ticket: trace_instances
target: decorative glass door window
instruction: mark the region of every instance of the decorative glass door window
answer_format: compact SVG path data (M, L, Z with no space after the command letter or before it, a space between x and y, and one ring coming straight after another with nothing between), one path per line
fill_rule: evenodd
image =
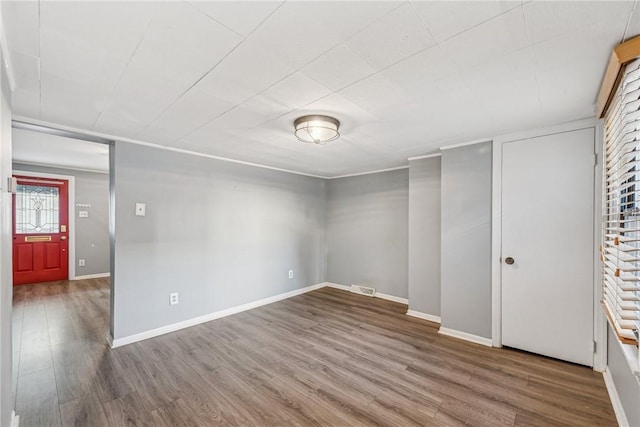
M60 232L59 215L59 200L60 196L58 187L37 185L19 184L17 187L15 209L15 226L16 234L48 234Z

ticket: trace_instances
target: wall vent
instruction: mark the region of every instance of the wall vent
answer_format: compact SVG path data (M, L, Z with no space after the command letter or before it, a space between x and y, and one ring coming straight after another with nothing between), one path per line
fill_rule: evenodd
M359 294L373 297L375 294L375 288L367 287L359 285L351 285L350 290L351 292Z

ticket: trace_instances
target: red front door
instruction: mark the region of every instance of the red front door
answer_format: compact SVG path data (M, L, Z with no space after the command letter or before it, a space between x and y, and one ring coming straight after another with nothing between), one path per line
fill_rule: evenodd
M60 280L66 280L68 276L68 181L47 178L17 177L17 190L13 197L13 281L14 285Z

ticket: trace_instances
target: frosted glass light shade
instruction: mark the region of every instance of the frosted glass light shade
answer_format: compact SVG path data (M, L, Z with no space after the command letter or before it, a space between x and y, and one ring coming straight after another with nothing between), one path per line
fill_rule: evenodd
M310 115L298 118L294 122L295 130L295 134L299 141L307 143L323 144L330 141L336 140L340 135L338 131L340 124L338 120L329 116L317 115Z

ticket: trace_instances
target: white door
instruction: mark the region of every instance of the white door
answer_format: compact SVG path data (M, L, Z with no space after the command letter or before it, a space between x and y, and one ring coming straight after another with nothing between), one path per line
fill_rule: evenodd
M594 132L593 128L506 143L502 145L502 339L503 345L589 366L593 366L593 284Z

